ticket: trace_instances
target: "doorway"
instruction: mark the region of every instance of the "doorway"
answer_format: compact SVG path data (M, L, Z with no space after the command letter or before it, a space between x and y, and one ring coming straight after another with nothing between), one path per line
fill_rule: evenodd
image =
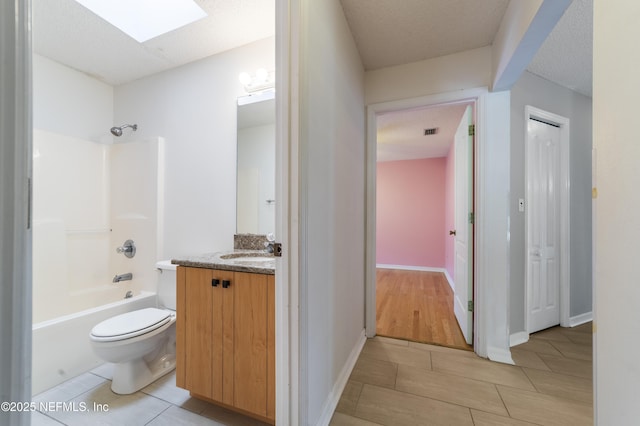
M527 105L526 110L526 177L527 199L525 211L526 221L526 305L527 311L525 327L529 334L560 324L569 327L569 233L570 229L569 200L569 119Z
M472 222L473 200L473 130L475 100L467 99L391 110L376 115L376 238L375 280L376 302L376 333L385 336L470 350L472 342L473 320L473 226Z

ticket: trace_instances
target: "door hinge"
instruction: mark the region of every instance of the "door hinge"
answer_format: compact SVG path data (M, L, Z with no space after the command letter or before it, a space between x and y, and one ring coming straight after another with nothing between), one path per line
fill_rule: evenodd
M282 257L282 244L280 243L273 243L273 256L276 257Z
M471 301L468 301L468 310L469 312L473 312L474 310L474 303L471 299Z
M475 212L469 212L468 219L468 220L470 224L474 224L474 218L475 220L474 213Z
M475 136L475 126L476 125L472 124L468 126L468 127L469 136Z

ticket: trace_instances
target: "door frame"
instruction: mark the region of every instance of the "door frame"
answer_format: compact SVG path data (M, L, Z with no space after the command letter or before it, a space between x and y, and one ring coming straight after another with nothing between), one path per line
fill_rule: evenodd
M365 239L365 330L366 336L370 338L376 336L376 189L377 167L377 141L376 116L381 113L413 108L434 106L459 102L474 102L474 114L476 126L476 135L474 141L476 147L480 146L483 135L481 130L485 127L486 114L485 110L486 98L488 92L487 88L475 88L386 102L371 104L367 106L366 164L366 174L367 182L366 186ZM483 261L477 249L478 239L476 234L483 218L476 215L477 221L473 229L473 301L482 300L484 288L477 278L479 265ZM486 321L485 313L481 310L474 309L473 316L473 341L474 351L482 356L486 356L487 350L485 337L477 331L484 328ZM472 190L474 194L472 211L478 212L478 201L480 196L479 171L483 167L480 155L474 155L473 186ZM477 308L481 303L474 303Z
M529 293L530 285L529 276L530 268L528 256L530 221L530 214L529 205L531 186L529 179L530 161L528 151L530 139L528 128L528 123L531 118L559 126L560 132L560 171L559 175L560 197L560 221L559 240L560 275L559 279L560 295L560 325L564 327L570 327L570 198L570 119L526 104L525 109L525 120L524 133L525 147L524 151L525 157L525 186L526 190L525 227L525 289L524 293L525 303L525 329L528 335L530 331L530 307Z

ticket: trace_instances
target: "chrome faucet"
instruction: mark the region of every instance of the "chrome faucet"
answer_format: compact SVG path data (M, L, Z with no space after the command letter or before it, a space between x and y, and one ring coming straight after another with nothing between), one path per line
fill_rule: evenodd
M122 253L128 258L132 258L134 257L136 253L136 249L135 244L133 240L126 240L123 246L117 247L116 250L117 253Z
M268 253L274 253L274 247L275 237L273 233L269 233L266 237L267 239L268 240L264 242L265 251Z
M113 279L113 283L117 283L121 281L132 280L133 276L133 274L131 273L124 273L126 274L116 275L115 275Z

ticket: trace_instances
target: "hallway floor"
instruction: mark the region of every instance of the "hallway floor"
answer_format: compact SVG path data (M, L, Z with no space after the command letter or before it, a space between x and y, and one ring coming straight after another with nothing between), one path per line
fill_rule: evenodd
M529 342L512 348L512 353L516 366L496 363L480 358L472 352L379 337L368 340L350 377L331 422L331 426L354 425L472 425L479 426L512 425L516 426L537 425L593 425L592 392L592 343L591 322L571 329L556 327L531 335Z
M331 422L332 426L353 425L472 425L479 426L512 425L516 426L537 425L592 425L592 344L591 323L570 329L557 327L534 334L527 343L512 348L512 355L517 366L495 363L477 357L473 352L380 337L368 340L346 386ZM175 374L170 374L132 395L116 395L110 389L111 366L106 364L34 397L33 402L71 403L78 409L83 402L90 409L86 412L65 410L59 407L47 412L32 412L32 426L86 425L231 425L265 425L260 422L190 397L188 392L175 386ZM108 412L94 411L94 403L108 407Z

